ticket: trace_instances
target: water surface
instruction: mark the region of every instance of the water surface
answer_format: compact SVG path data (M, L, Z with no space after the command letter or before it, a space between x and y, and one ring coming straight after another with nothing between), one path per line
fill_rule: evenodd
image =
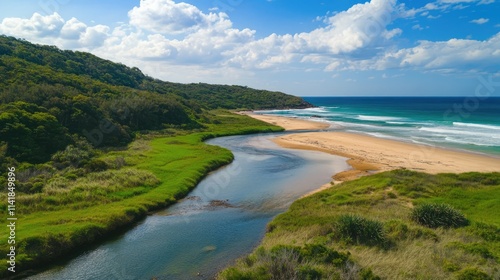
M496 156L500 156L500 97L481 97L308 97L304 99L317 106L317 108L288 110L277 110L265 112L277 115L304 118L310 118L331 123L334 130L368 134L373 136L421 144L464 150Z

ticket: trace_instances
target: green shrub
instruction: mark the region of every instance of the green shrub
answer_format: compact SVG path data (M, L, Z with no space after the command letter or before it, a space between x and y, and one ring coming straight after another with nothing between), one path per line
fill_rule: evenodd
M298 273L297 269L301 260L300 247L288 246L283 246L279 245L272 248L271 251L271 258L268 263L269 267L269 272L272 276L271 279L296 279Z
M359 274L359 278L362 280L380 280L382 279L378 276L376 276L370 268L365 268L361 270Z
M339 267L345 264L349 258L349 253L341 253L337 251L331 249L319 244L306 244L301 250L301 257L309 261L316 261L322 263L328 263L333 264L338 267Z
M500 241L500 227L498 227L494 225L477 222L476 221L469 229L471 232L479 236L485 240L487 241L498 242Z
M445 204L424 204L414 208L411 214L411 219L421 225L432 228L445 227L445 228L454 227L454 228L466 226L470 223L469 222L462 213L455 209L449 205Z
M494 279L484 272L475 268L466 268L458 273L457 276L457 280L489 280Z
M370 220L357 215L348 214L340 216L335 225L335 229L338 236L341 239L349 243L354 243L368 245L372 246L375 245L385 245L386 241L386 238L382 223L377 221Z
M303 265L298 268L298 274L297 272L298 279L309 280L317 280L322 279L322 272L310 265Z
M221 278L227 280L252 280L254 279L251 274L250 272L244 272L232 267L232 268L227 269L222 273L221 274Z
M452 242L447 245L447 246L461 249L471 254L481 256L482 258L489 259L496 259L495 255L486 247L489 245L478 243L474 243L466 244L459 242Z
M387 238L397 241L398 240L412 240L420 238L430 239L435 241L439 240L437 234L432 230L427 228L421 227L413 227L409 226L401 220L390 220L383 225L385 229Z
M102 160L98 159L93 159L85 165L85 168L91 172L95 172L104 171L108 169L108 167L107 163Z

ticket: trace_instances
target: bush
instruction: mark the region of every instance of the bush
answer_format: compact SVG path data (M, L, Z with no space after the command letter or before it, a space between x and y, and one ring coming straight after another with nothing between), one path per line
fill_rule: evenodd
M338 267L345 265L349 258L349 253L341 253L337 251L331 249L319 244L306 244L301 250L301 257L309 261L316 261L322 263L328 263L333 264Z
M381 278L373 273L371 269L369 268L365 268L361 270L359 274L359 278L363 280L381 280Z
M438 237L436 233L432 230L427 228L418 226L419 227L413 227L409 226L401 220L390 220L384 224L384 226L387 238L393 240L412 240L420 238L430 239L438 242Z
M322 279L322 274L319 270L314 268L313 266L307 265L303 265L298 268L298 274L297 272L298 279L309 280L313 280Z
M300 262L301 257L300 252L300 248L296 248L292 246L276 246L271 249L271 259L269 263L268 261L269 266L268 270L271 276L271 279L296 279L298 272L296 269Z
M449 205L445 204L423 204L413 209L411 215L411 219L417 223L427 227L434 228L443 227L447 228L452 227L456 228L466 226L470 223L469 222L462 213L455 209Z
M342 240L351 243L355 243L367 245L385 245L386 241L386 237L384 232L383 225L381 222L370 220L357 215L352 215L349 214L340 216L335 226L336 232Z
M229 280L253 280L251 273L241 271L235 268L230 268L226 270L220 275L222 279Z
M458 273L457 276L457 280L489 280L493 279L489 275L482 271L477 269L478 268L466 268Z
M108 165L103 160L97 159L92 159L90 162L85 165L85 168L90 172L95 172L104 171L108 169Z

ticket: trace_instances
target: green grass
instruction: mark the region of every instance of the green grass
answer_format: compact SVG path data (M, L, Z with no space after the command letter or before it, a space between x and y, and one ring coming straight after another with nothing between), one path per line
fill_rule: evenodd
M303 248L309 246L323 246L328 250L347 254L350 258L340 265L320 263L309 257L302 258L298 266L308 263L316 275L322 275L312 279L386 279L499 279L500 270L500 173L473 173L432 175L404 170L398 170L373 175L337 185L332 188L294 202L286 213L279 215L269 224L260 248L247 257L238 261L236 265L220 273L218 279L245 279L231 276L240 274L255 279L273 279L273 274L265 258L261 258L262 252L271 252L273 248ZM414 221L412 217L413 209L435 204L440 205L446 204L446 210L454 209L453 214L461 213L470 222L459 228L438 225L430 228Z
M33 194L17 194L18 226L16 229L17 271L25 271L34 267L47 264L85 246L98 242L144 217L148 212L168 206L184 196L191 190L210 172L232 161L234 155L228 150L203 143L206 139L218 136L262 132L279 131L283 128L272 126L245 116L241 116L224 111L214 111L208 121L207 128L196 132L176 131L169 133L173 136L147 135L139 138L123 150L109 151L101 155L100 159L109 165L115 161L126 162L125 166L100 172L95 172L81 175L77 169L63 174L56 174L44 185L41 193ZM1 277L6 276L6 262L0 263ZM0 240L7 240L6 231L0 231ZM8 247L4 246L0 249L0 254L5 256ZM0 197L2 204L7 199L3 193ZM6 211L2 211L4 220Z

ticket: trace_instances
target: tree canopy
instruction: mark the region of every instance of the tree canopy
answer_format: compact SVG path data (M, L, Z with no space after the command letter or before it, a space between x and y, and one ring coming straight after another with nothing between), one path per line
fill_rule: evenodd
M170 127L189 129L204 127L206 110L219 108L230 109L270 109L311 107L311 105L300 98L279 92L252 89L244 86L215 85L199 83L185 84L166 82L146 76L137 68L105 60L88 53L61 50L53 46L38 45L10 37L0 35L0 142L4 148L4 158L9 157L17 160L38 163L48 160L55 152L63 150L78 137L84 137L95 146L122 146L130 142L137 132L159 130Z

